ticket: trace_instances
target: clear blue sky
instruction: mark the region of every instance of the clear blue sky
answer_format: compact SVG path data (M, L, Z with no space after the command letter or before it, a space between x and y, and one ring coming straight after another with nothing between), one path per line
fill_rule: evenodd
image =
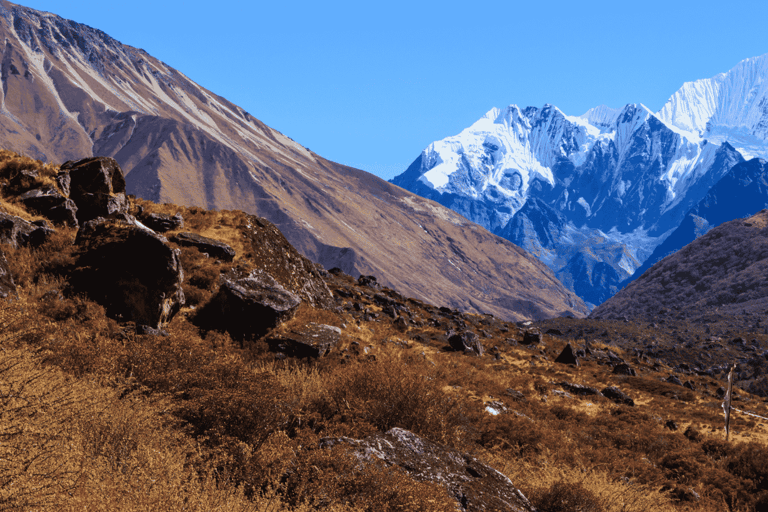
M143 49L210 90L234 102L264 122L328 159L367 170L388 179L403 171L430 142L458 133L494 106L555 104L567 114L578 115L601 103L616 108L630 102L643 103L655 112L685 82L725 72L742 59L768 53L768 2L752 0L536 1L439 2L435 1L341 2L142 0L109 3L102 0L29 0L20 3L101 29L123 43Z

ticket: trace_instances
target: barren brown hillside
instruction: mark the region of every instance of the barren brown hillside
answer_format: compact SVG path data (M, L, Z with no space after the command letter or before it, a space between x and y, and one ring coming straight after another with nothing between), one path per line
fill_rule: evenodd
M563 287L546 267L516 247L439 205L416 196L367 173L330 162L269 127L235 105L193 83L187 77L144 52L119 43L102 32L59 17L2 1L0 5L0 33L6 42L2 52L2 107L0 111L0 145L43 160L59 163L92 155L115 157L125 171L129 192L145 199L215 209L238 209L270 219L303 254L328 268L339 267L351 274L374 274L382 282L410 296L471 311L491 313L509 319L542 318L567 313L581 316L588 312L582 301Z
M750 315L755 312L762 316L768 308L768 210L764 210L751 217L744 219L737 219L718 226L675 253L660 261L620 292L593 311L592 318L637 318L652 319L667 316L706 321L712 314L733 315Z

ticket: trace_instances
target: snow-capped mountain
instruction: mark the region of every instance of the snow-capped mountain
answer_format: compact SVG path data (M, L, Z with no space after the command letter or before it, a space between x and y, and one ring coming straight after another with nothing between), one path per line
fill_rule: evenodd
M600 105L579 116L569 116L554 106L494 109L459 134L430 144L404 173L392 182L444 205L532 252L557 273L559 278L585 300L595 305L610 297L682 221L686 214L733 166L755 155L768 157L768 55L743 61L730 71L709 79L685 84L657 114L640 104L630 104L619 110Z
M743 60L729 71L708 79L704 79L686 83L670 98L658 114L659 119L683 132L692 140L705 139L718 144L727 141L741 152L745 158L759 157L764 158L768 157L768 54L762 56Z

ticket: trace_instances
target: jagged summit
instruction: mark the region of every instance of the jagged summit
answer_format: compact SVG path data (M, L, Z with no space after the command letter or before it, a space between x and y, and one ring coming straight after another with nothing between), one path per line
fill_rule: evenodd
M459 134L430 144L406 172L392 182L449 207L473 221L525 248L546 263L573 290L590 290L579 295L584 299L610 296L624 279L630 276L665 236L681 222L683 215L742 157L732 146L698 142L676 127L670 126L642 104L630 104L618 110L600 106L579 117L569 116L553 105L522 108L515 105L491 111ZM609 264L613 272L601 271L600 285L609 287L601 292L577 276L592 276L592 267L599 262ZM560 212L558 223L548 220L556 217L542 207ZM522 208L534 198L540 199L527 209ZM575 253L583 253L584 258L574 258Z
M614 126L621 112L621 109L617 109L611 108L605 105L600 105L589 110L579 118L586 120L591 125L603 129L609 129Z
M768 84L768 53L761 56L745 59L730 70L710 78L685 83L666 103L657 115L665 122L689 133L691 137L696 137L716 143L729 142L737 148L745 158L768 156Z

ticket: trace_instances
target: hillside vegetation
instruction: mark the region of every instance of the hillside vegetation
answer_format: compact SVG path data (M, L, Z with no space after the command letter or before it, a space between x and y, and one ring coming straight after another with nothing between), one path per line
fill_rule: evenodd
M77 229L61 225L38 248L2 246L17 289L0 303L0 510L139 510L260 511L301 510L436 511L472 509L438 483L412 478L406 469L360 459L345 443L328 444L325 439L363 439L397 427L480 460L508 477L539 511L748 511L768 509L768 425L757 418L734 413L731 442L724 441L718 377L681 370L666 359L639 357L612 335L629 327L652 338L653 328L624 322L569 319L537 327L552 330L536 337L536 325L519 325L407 298L368 279L319 270L334 300L314 306L304 299L293 317L263 337L230 335L226 329L215 329L198 318L219 290L222 275L234 267L277 270L276 254L258 250L258 240L245 240L241 227L252 219L239 211L211 211L130 199L130 214L181 214L185 229L226 243L238 253L231 264L169 241L180 253L186 302L168 324L154 334L139 334L135 323L108 316L104 306L74 290L70 279L78 260ZM273 342L309 324L339 327L340 339L325 357L297 358L275 350ZM12 184L17 171L37 167L39 179L52 186L57 169L7 152L0 155L1 212L40 221L24 209ZM473 333L485 348L481 357L448 348L454 333ZM765 400L737 389L735 405L768 417ZM579 358L578 366L554 362L568 342ZM613 385L633 400L619 404L597 391ZM600 341L583 334L586 328L604 332ZM622 363L636 371L634 376L614 371ZM673 373L686 383L684 387L665 380Z

